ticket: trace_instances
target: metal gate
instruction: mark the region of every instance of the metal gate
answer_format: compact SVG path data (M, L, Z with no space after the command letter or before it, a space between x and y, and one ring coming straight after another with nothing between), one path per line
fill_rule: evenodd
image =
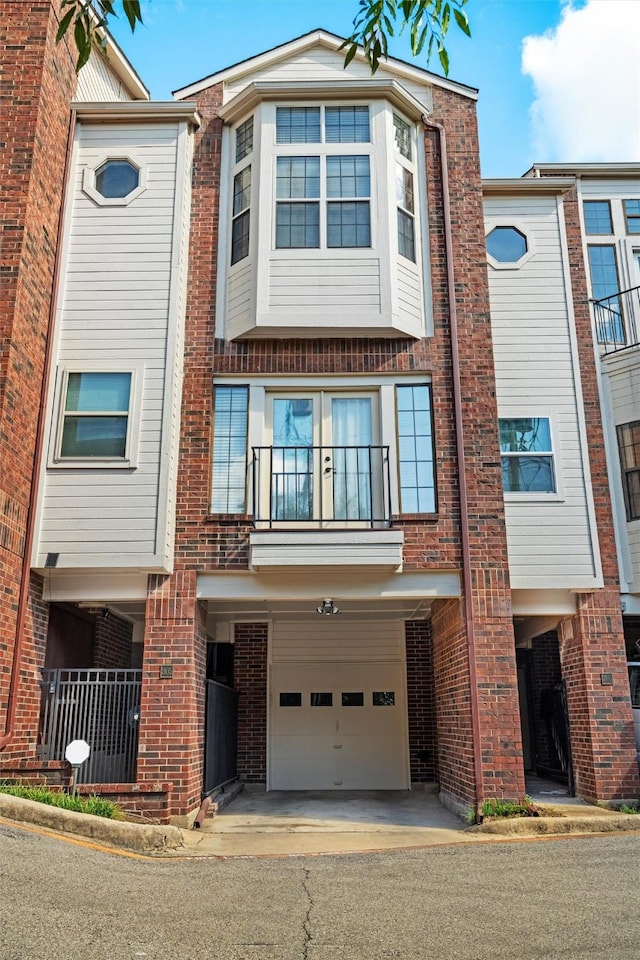
M204 793L208 794L216 788L234 779L237 775L237 692L231 688L212 680L206 680L206 719L205 752Z
M78 770L78 783L111 783L134 782L136 777L139 710L142 671L137 670L67 669L43 670L43 695L38 753L42 760L63 760L67 743L77 739L85 740L92 749L89 758Z
M575 796L571 747L566 689L566 682L562 680L551 687L541 691L541 709L546 721L549 740L551 744L558 773L562 778L566 778L569 796Z

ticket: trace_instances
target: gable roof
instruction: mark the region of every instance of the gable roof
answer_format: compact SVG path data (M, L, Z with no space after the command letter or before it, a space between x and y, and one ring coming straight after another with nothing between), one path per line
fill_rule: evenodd
M174 99L180 99L194 96L212 85L237 79L256 70L264 68L316 46L322 46L339 52L345 39L320 28L277 46L267 51L236 63L173 92ZM382 67L400 78L429 83L455 92L472 100L477 99L478 89L452 81L402 60L390 57L381 62ZM360 50L354 59L364 62L364 55Z

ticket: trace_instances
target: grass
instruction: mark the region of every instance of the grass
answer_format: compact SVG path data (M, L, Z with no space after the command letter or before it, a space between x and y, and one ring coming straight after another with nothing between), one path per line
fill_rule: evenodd
M502 818L525 817L536 817L540 816L540 810L534 803L531 798L526 796L520 801L516 802L499 799L488 799L483 802L482 809L482 814L483 818Z
M116 803L93 794L86 798L61 792L55 792L44 786L34 785L13 784L6 782L0 782L0 792L20 798L26 799L77 812L90 814L110 819L124 819L124 814Z
M633 815L640 815L640 804L637 806L632 806L623 803L618 807L615 808L616 812L624 814Z

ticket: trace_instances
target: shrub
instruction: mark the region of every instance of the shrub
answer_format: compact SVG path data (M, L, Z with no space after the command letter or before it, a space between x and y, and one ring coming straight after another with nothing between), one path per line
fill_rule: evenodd
M38 802L81 813L87 813L110 819L124 819L124 814L116 803L93 794L85 798L60 792L55 792L44 786L37 785L12 784L5 782L0 782L0 792L21 798Z

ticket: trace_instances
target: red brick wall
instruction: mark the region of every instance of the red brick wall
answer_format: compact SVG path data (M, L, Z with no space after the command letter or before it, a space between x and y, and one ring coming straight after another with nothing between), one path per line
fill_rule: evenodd
M432 637L431 632L431 622L424 621L406 621L405 626L407 688L408 727L411 783L428 783L436 781L436 765L437 749Z
M3 295L0 304L0 595L4 598L0 608L0 737L4 732L9 677L11 673L24 542L31 489L35 443L49 313L69 121L69 103L76 88L73 61L65 45L55 48L59 0L3 0L0 21L0 57L2 64L2 109L0 113L0 179L3 201L0 243L2 254ZM26 653L29 661L35 656L33 651Z
M206 637L206 611L196 597L196 571L184 571L170 576L150 575L146 609L137 775L138 782L167 781L172 782L171 815L183 815L199 807L203 785ZM171 676L162 677L163 668L170 671Z
M94 661L93 666L106 669L129 669L131 665L132 632L133 628L131 623L116 616L112 612L105 618L103 609L90 611L95 615L95 630Z
M266 783L267 749L267 669L268 623L237 623L235 628L234 671L234 685L238 693L238 775L243 781Z
M620 616L620 597L616 586L577 596L578 615L560 626L560 655L566 683L574 776L577 795L593 801L637 798L640 794L640 784L633 727L629 702L629 687L623 639L615 629ZM610 678L611 683L602 683Z

